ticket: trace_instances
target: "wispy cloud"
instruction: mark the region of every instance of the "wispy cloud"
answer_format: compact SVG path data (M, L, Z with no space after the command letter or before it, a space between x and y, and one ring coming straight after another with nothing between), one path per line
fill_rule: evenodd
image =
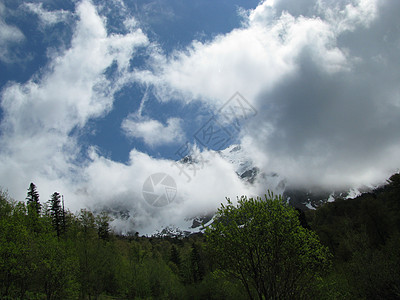
M68 11L62 10L50 11L43 8L43 3L22 3L21 8L25 9L28 11L35 13L39 18L42 27L52 26L53 25L62 22L67 22L72 16L72 14Z

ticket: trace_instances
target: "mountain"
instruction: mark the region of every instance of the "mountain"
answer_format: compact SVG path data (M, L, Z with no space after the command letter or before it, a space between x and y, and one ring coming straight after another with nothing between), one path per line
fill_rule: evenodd
M355 198L363 192L368 192L373 188L364 188L360 190L355 189L345 190L323 190L317 187L313 188L295 188L288 185L286 179L274 172L267 172L256 165L252 159L250 154L246 152L244 148L239 145L232 145L218 152L223 159L232 164L236 173L239 178L249 185L265 191L270 190L277 194L282 194L285 200L294 207L303 211L312 210L328 202L333 202L338 198L346 199L351 198ZM204 226L212 223L215 212L182 220L178 228L174 225L159 229L154 235L157 236L187 236L195 233L204 231ZM103 207L99 210L107 211L117 222L124 223L131 221L135 218L135 213L126 207L124 203L119 203L116 201L113 206ZM187 164L196 164L201 163L194 157L190 155L181 158L180 163ZM132 222L128 227L134 227Z
M249 154L239 145L232 145L227 148L219 152L222 157L233 165L236 173L241 179L250 184L257 184L265 187L272 190L277 193L282 193L285 189L286 183L285 179L278 174L274 172L266 173L268 172L261 171L259 167L255 165Z
M256 184L260 186L273 191L278 194L282 194L288 203L294 207L303 211L313 210L322 205L329 202L334 202L336 198L347 199L354 199L362 193L370 191L376 187L364 187L359 189L353 188L346 190L324 190L318 187L312 188L294 188L288 185L287 181L278 174L274 172L268 172L261 171L259 167L255 165L249 154L239 145L232 145L223 150L219 151L219 155L233 165L238 176L244 181L252 185ZM196 229L201 230L203 224L209 222L213 217L209 215L194 218L190 230ZM182 162L187 163L195 163L191 157L185 157Z

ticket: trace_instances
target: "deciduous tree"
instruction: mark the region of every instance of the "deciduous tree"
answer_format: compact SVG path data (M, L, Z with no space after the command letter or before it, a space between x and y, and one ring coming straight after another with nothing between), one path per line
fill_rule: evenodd
M223 205L218 211L216 219L212 225L205 230L210 250L224 274L231 276L240 280L247 292L250 299L256 298L263 299L298 299L310 297L312 285L318 278L321 273L329 264L329 254L327 248L321 245L315 233L301 226L299 220L297 212L291 207L284 203L281 197L270 194L265 196L265 200L243 197L237 200L239 204L235 205L228 199L228 205Z

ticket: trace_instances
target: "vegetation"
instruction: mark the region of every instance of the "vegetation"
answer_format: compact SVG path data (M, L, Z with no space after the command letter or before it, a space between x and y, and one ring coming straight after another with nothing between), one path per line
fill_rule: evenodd
M64 210L61 195L55 191L45 205L40 204L38 191L33 183L29 186L26 202L13 201L5 192L0 192L0 299L304 299L400 299L400 174L390 177L387 185L354 199L338 200L302 214L285 204L280 197L270 194L263 199L240 198L235 206L230 200L218 210L214 223L203 233L184 238L124 236L118 236L110 230L111 219L106 213L94 214L87 209L75 214Z
M222 271L240 281L245 288L250 299L256 298L263 299L290 299L303 298L308 299L312 294L312 290L322 273L329 265L329 253L327 247L321 245L315 233L301 226L296 210L284 203L281 197L274 197L270 194L265 200L242 197L235 207L228 198L228 205L218 209L217 220L206 231L210 253L215 254L217 264Z
M400 174L395 174L388 180L388 184L369 193L365 193L354 199L338 199L334 202L324 205L315 211L307 212L309 225L315 230L323 244L327 245L334 256L334 268L325 281L325 287L330 296L339 299L400 299Z

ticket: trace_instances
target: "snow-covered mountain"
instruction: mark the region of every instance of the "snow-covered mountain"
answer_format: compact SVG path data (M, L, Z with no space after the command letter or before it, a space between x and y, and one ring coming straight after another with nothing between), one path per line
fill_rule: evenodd
M307 189L295 188L291 187L283 177L274 172L269 172L260 169L251 158L251 156L244 148L239 145L232 145L218 152L221 157L232 165L238 177L246 183L258 190L263 191L271 190L276 194L282 194L289 204L301 210L315 209L324 203L335 201L336 198L354 198L362 192L367 191L367 188L362 190L353 189L346 191L329 191L318 188ZM180 221L179 226L173 225L164 228L160 228L154 235L161 236L186 236L198 232L204 231L205 226L212 223L215 212L197 216ZM114 207L105 207L101 209L107 211L113 218L122 222L128 222L133 216L131 211L122 205L115 203ZM202 162L196 160L195 156L188 155L181 159L179 163L186 164L198 164Z
M365 187L359 190L354 188L347 190L336 191L330 190L324 190L318 187L312 188L293 188L288 185L286 179L274 172L269 172L262 171L259 167L255 165L250 156L240 145L232 145L227 148L219 152L221 156L234 166L234 169L240 178L249 184L253 185L258 184L266 190L270 189L278 194L282 194L288 203L296 208L303 210L315 209L327 202L332 202L339 198L347 199L356 197L362 193L370 190L374 187ZM201 230L203 224L211 221L211 216L208 215L194 218L190 230L196 229ZM188 163L193 161L189 158L185 158Z
M232 145L227 148L219 152L220 155L234 166L235 171L241 179L250 184L257 184L261 186L265 187L265 189L270 189L277 193L281 193L285 190L286 183L285 179L278 174L274 172L266 172L260 170L259 166L255 165L249 154L239 145Z

